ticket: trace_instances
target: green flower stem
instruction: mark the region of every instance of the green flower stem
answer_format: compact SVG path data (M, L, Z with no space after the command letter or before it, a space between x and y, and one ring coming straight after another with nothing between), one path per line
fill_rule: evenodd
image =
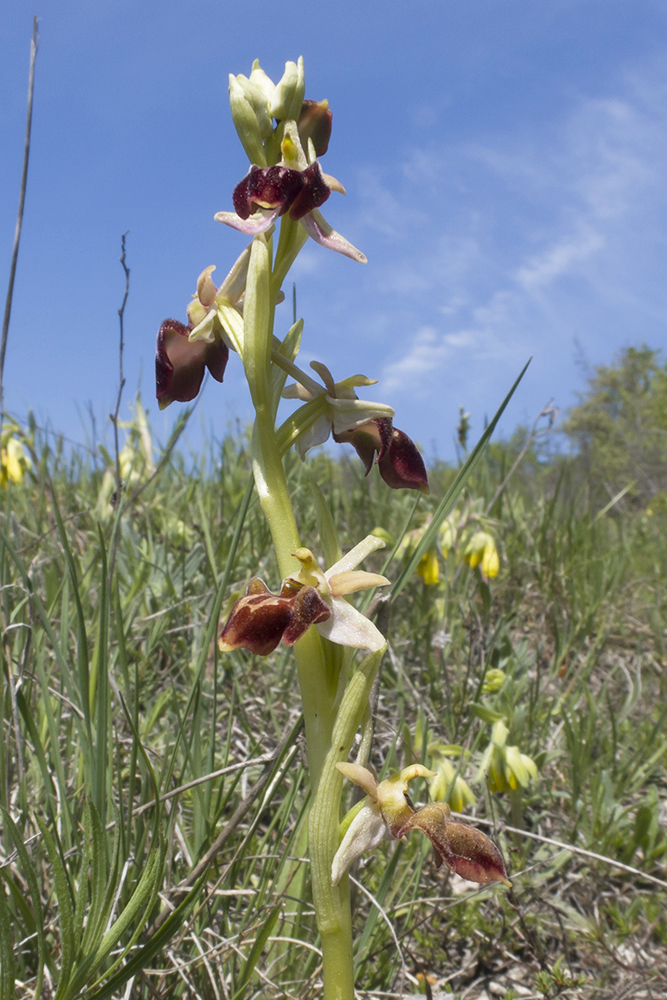
M348 876L345 876L340 885L340 919L339 930L332 932L321 932L321 942L323 957L323 977L324 987L323 996L324 1000L354 1000L354 971L349 884Z
M335 712L335 692L330 690L322 641L313 627L294 647L302 699L313 806L309 822L309 847L314 904L323 950L325 1000L354 1000L351 917L347 876L334 888L331 883L331 864L338 845L338 832L343 780L334 763L347 760L356 731L361 723L382 652L365 658L345 690L337 716ZM298 569L293 553L301 546L282 461L282 453L275 427L275 402L272 391L271 366L272 336L276 299L284 277L305 240L303 228L284 217L273 273L270 269L271 246L264 236L257 236L252 244L245 298L243 360L256 414L253 436L253 471L259 499L271 533L282 578Z
M273 294L274 300L280 290L289 270L308 238L306 231L299 223L293 220L287 214L281 217L280 235L271 280L271 290Z
M270 295L270 246L263 234L255 237L251 245L244 309L244 332L243 363L257 417L260 421L264 413L269 413L263 422L273 426L272 410L271 406L272 398L269 379L272 341L270 330L272 326L273 310Z
M385 648L364 658L346 687L333 728L330 750L326 757L309 819L309 844L314 905L322 941L325 1000L352 1000L354 993L351 925L348 876L344 876L338 886L332 886L331 874L332 862L339 845L340 806L343 787L343 777L336 764L347 760L357 731L363 720L374 680Z

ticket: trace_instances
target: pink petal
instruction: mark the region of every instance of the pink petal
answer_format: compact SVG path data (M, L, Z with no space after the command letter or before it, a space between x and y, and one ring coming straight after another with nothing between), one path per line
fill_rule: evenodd
M215 220L227 225L247 235L255 235L266 232L274 223L276 219L280 214L282 208L278 207L267 212L261 210L246 220L241 219L236 213L228 212L218 212L214 217Z
M314 209L299 220L310 237L322 246L343 254L356 261L362 263L368 262L366 256L329 225L318 210Z

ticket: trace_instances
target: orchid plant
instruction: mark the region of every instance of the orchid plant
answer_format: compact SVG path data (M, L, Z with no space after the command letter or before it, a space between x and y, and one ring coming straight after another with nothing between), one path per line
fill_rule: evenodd
M353 445L369 473L375 464L387 486L428 492L427 473L419 451L408 436L394 427L392 407L358 398L356 391L374 383L358 373L338 381L323 364L311 362L312 376L297 364L304 323L298 321L281 337L277 335L275 312L287 274L308 238L361 264L367 258L329 225L319 211L332 192L345 193L339 181L324 172L320 164L331 138L332 115L327 102L306 100L303 61L287 62L283 78L275 85L256 61L249 76L229 76L232 119L251 166L232 192L233 211L220 211L214 219L251 238L219 287L213 282L214 265L201 272L185 323L170 318L162 323L158 335L156 361L157 398L161 409L174 401L187 402L199 393L206 370L221 383L232 351L243 364L255 412L251 457L256 490L271 533L281 579L275 591L256 576L234 604L220 632L219 647L223 652L240 648L268 657L281 642L294 649L302 701L311 791L308 843L313 899L321 941L325 1000L353 1000L353 953L348 872L355 860L385 836L400 838L418 828L433 841L437 862L473 881L509 883L498 848L478 830L450 820L448 807L436 801L416 810L406 794L409 780L435 775L418 764L378 782L368 765L368 740L361 739L366 752L355 764L347 761L361 725L367 733L369 695L387 643L377 626L348 600L349 595L391 585L386 577L357 567L385 544L373 534L342 555L330 515L324 545L327 570L302 542L282 462L292 446L303 459L308 450L328 439ZM367 796L340 824L344 776L360 786ZM276 424L280 397L301 404L281 425ZM355 665L356 650L366 654Z

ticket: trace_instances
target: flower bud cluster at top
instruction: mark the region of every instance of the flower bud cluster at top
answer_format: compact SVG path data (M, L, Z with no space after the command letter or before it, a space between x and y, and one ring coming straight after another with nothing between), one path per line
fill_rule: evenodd
M302 58L296 63L286 62L285 73L277 85L273 83L255 60L250 77L230 75L230 103L234 125L251 164L249 172L237 185L233 193L234 212L218 212L215 219L244 233L255 235L269 230L277 218L287 213L292 221L300 221L306 233L321 244L363 263L367 260L360 251L332 229L318 210L334 190L345 195L345 189L335 178L323 172L317 159L326 153L331 135L332 115L326 100L318 102L304 99L305 88Z

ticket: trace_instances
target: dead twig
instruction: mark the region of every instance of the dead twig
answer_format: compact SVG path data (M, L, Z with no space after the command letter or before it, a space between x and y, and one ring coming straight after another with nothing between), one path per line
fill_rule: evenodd
M115 410L110 416L114 431L114 439L116 478L116 490L111 499L111 505L115 507L119 503L123 486L121 474L119 436L118 424L123 390L126 382L124 375L123 361L124 349L124 314L129 294L129 286L130 272L126 262L126 239L128 231L121 236L121 252L120 261L125 277L125 285L124 294L121 306L118 310L119 322L119 386Z
M4 368L15 279L21 235L24 210L31 139L35 68L38 45L38 20L36 15L33 19L33 30L31 44L28 93L28 101L23 164L17 217L5 308L0 346L0 424L4 416Z

